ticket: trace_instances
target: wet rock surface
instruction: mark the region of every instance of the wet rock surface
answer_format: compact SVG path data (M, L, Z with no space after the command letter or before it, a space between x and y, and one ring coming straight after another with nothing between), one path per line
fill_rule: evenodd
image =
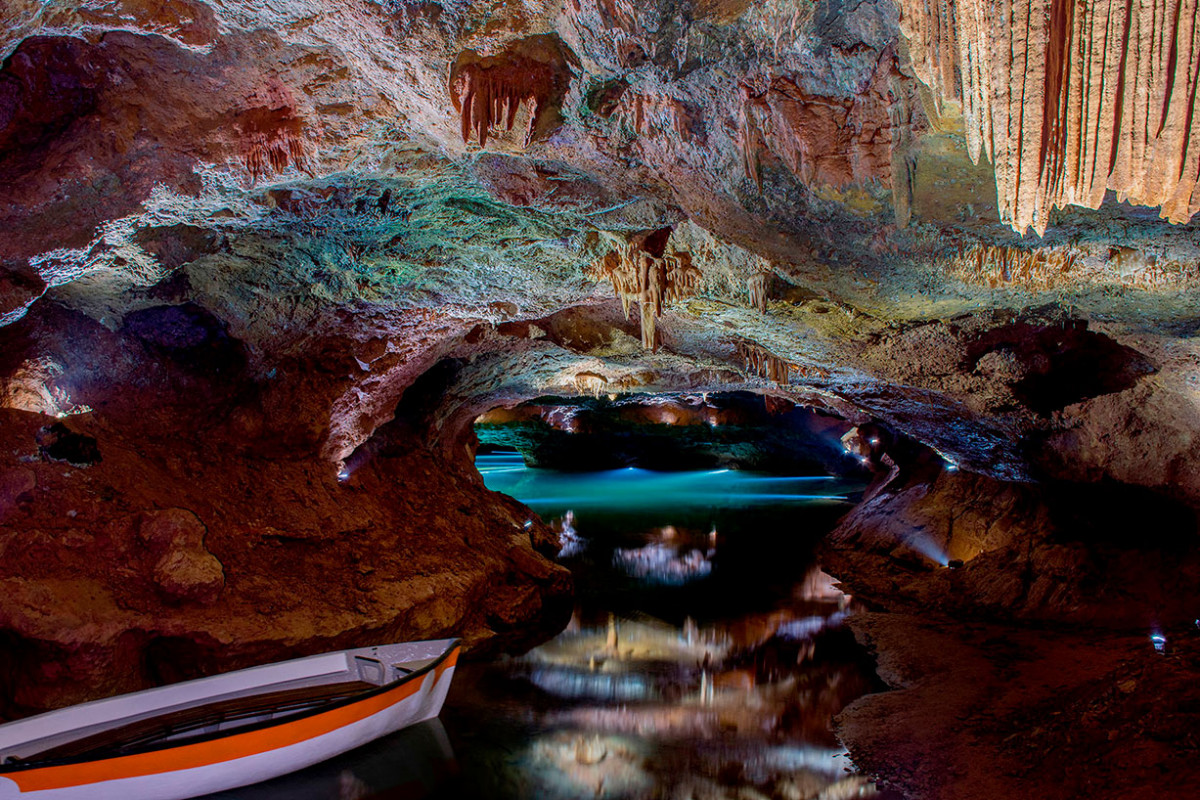
M1198 777L1195 762L1197 648L1200 644L1195 628L1170 631L1164 653L1157 652L1147 632L1127 633L1047 627L1021 628L923 615L870 614L853 617L850 623L859 639L878 654L880 675L894 690L857 700L837 718L839 733L862 768L885 777L884 785L913 798L1049 797L1145 798L1188 794Z

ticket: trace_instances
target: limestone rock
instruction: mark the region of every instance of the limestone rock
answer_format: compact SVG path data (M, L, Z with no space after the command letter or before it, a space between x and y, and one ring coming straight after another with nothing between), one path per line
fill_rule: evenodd
M35 473L30 469L22 467L14 467L0 470L0 515L8 513L22 498L28 498L37 485Z
M1200 74L1200 5L1194 0L1151 0L1135 3L1124 0L953 0L941 3L901 0L902 26L910 41L915 71L941 100L962 103L970 156L977 161L982 154L995 166L1001 218L1021 234L1030 227L1044 235L1049 225L1051 209L1071 204L1099 209L1108 190L1136 204L1160 208L1161 217L1184 224L1200 209L1200 118L1195 109Z
M177 507L145 513L139 529L140 539L159 557L152 570L153 580L167 596L177 601L210 604L216 601L225 585L224 570L219 560L205 548L204 539L206 532L205 526L192 512Z
M210 604L216 601L224 586L225 580L223 568L219 560L206 550L174 548L167 551L154 566L153 577L160 588L169 596L178 601Z

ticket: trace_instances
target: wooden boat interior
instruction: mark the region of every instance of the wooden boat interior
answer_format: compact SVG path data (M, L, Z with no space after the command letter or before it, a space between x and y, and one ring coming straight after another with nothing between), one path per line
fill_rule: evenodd
M0 765L19 765L122 755L218 733L226 733L267 721L281 720L398 682L437 661L456 640L440 640L355 649L271 664L87 703L0 726Z

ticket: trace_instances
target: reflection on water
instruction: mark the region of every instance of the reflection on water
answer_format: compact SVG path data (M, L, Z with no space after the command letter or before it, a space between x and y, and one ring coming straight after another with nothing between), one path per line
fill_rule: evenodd
M477 463L488 486L530 504L560 535L560 559L576 574L577 612L565 632L526 655L460 671L443 716L462 766L443 796L562 799L575 798L834 798L875 796L875 788L857 775L830 728L830 719L847 703L878 686L868 662L842 625L852 604L813 560L813 546L864 487L829 477L774 476L726 471L660 473L631 469L591 473L565 473L525 468L518 455L482 455Z
M207 796L207 800L362 800L366 798L424 798L443 787L456 768L452 750L441 722L435 719L405 729L345 755L282 778L245 788Z
M863 487L830 478L783 477L720 471L663 474L636 470L569 474L527 469L516 456L481 456L478 464L489 487L512 494L536 510L560 535L562 560L576 575L577 611L565 632L525 655L482 664L460 663L442 717L458 766L450 769L445 751L387 748L412 731L379 743L392 763L390 784L342 759L287 779L250 790L223 796L243 800L392 797L566 800L596 798L829 800L880 795L857 774L830 728L830 719L854 698L879 687L868 661L842 623L854 604L813 561L813 547ZM401 776L414 759L428 762L418 778Z

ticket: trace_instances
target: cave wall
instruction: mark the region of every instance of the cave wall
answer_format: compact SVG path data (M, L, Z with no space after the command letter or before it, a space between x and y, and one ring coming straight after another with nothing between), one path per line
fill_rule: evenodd
M321 455L319 438L306 435L305 415L329 422L329 392L279 372L263 384L247 375L242 348L211 315L196 307L189 318L170 305L130 316L121 331L110 332L78 313L44 306L0 334L6 356L31 347L41 361L23 360L19 380L9 379L0 433L7 463L0 469L1 625L14 642L3 658L38 665L5 695L0 713L12 715L244 665L375 641L461 636L474 651L526 646L565 623L570 610L568 573L545 558L554 534L514 500L488 491L467 458L449 459L427 431L406 415L377 432L372 452L340 475L338 465ZM282 392L291 402L277 410L270 397Z

